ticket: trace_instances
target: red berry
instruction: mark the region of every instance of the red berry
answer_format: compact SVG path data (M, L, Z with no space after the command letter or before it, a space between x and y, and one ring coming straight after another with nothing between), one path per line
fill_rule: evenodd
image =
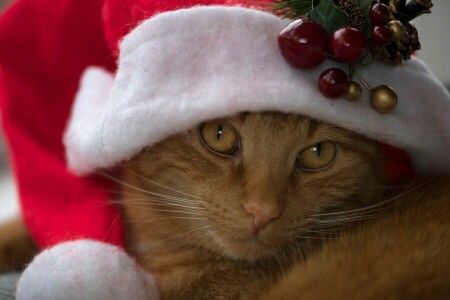
M328 52L328 38L326 30L318 23L314 21L305 19L299 19L288 25L278 36L278 42L280 51L286 61L295 67L300 68L312 68L322 63L327 58Z
M383 4L379 3L375 3L371 8L369 12L369 15L370 19L374 25L383 24L384 24L389 21L390 17L390 12L389 7Z
M371 36L373 42L380 44L385 44L391 41L392 41L392 33L388 27L384 25L377 25L372 27Z
M335 98L339 97L343 95L347 92L348 88L348 81L347 74L342 70L338 68L330 68L321 73L318 81L319 91L326 97L331 98Z
M335 31L330 39L330 48L331 52L336 59L342 62L353 62L361 59L364 55L366 48L366 44L365 39L363 33L359 31L355 28L350 27L346 27Z

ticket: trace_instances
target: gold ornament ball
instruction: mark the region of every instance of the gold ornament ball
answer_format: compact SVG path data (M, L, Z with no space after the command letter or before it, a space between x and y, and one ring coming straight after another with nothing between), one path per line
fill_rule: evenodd
M352 81L350 81L348 86L348 90L345 96L345 98L349 101L355 101L361 98L362 94L362 89L360 85L356 82Z
M405 37L405 33L406 29L402 22L397 20L393 20L387 23L388 27L390 30L392 34L392 38L394 41L398 41L403 39Z
M396 106L398 102L398 97L394 90L390 87L386 85L381 85L371 89L370 94L370 101L371 105L377 112L382 113L387 113L393 110Z

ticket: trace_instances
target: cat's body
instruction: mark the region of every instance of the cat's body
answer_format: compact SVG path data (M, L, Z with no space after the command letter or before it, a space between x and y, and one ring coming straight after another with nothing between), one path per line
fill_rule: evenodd
M263 300L275 299L279 300L296 299L331 299L335 300L352 299L450 299L450 176L419 181L403 188L398 197L392 197L387 207L377 211L374 218L363 222L345 233L339 238L326 244L322 250L309 257L305 263L297 264L292 271L281 279L275 287L271 287L263 293L264 297L257 297Z
M450 185L449 180L433 181L418 188L408 187L403 197L387 196L384 186L384 160L379 144L342 129L299 116L276 113L255 113L214 121L174 136L142 152L122 165L120 178L114 178L123 185L118 201L123 206L124 218L128 232L127 249L143 267L157 276L163 299L258 299L265 295L270 299L325 298L351 298L353 293L362 299L404 295L427 295L440 286L442 295L448 294L450 264L448 260L450 227L448 222ZM385 268L401 258L406 258L395 268ZM423 277L424 263L428 263Z

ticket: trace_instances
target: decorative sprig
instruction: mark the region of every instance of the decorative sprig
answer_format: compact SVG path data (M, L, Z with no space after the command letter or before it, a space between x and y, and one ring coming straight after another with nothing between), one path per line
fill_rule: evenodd
M337 29L350 25L353 16L349 16L348 12L345 11L342 6L342 0L272 0L272 6L270 7L270 11L283 18L298 19L307 15L309 19L313 20L319 23L330 33ZM358 7L364 12L364 28L360 28L362 29L367 39L370 37L370 20L368 16L368 12L371 6L372 0L344 0L345 6Z
M322 25L329 34L331 34L338 29L348 26L350 24L348 15L344 11L339 8L330 0L322 0L317 6L308 13L308 18L317 22Z
M316 67L328 58L350 65L348 73L339 68L330 68L323 71L318 80L318 89L324 96L332 99L343 96L350 101L354 101L362 97L362 89L360 84L352 80L355 75L369 91L371 105L378 113L388 113L396 107L398 101L398 97L394 90L387 85L370 86L368 82L357 72L357 68L361 68L370 64L376 59L393 65L397 65L410 58L411 54L420 48L417 31L408 21L422 14L429 13L432 6L432 0L289 0L271 0L273 5L268 5L271 11L281 17L295 20L280 32L278 37L279 49L285 60L295 68L304 69Z
M277 15L284 18L295 19L307 14L308 12L312 10L314 6L314 2L318 2L320 1L306 0L273 0L273 4L270 9Z

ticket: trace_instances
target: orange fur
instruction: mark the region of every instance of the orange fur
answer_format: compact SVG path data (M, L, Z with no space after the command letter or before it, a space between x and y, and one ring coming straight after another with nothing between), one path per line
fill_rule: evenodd
M323 250L310 257L305 263L299 264L259 298L264 300L275 299L281 300L296 299L450 299L450 176L409 187L390 206L390 210L380 211L376 220L366 221L355 229L346 233L340 238L327 244Z
M299 116L276 113L245 114L225 120L233 127L240 139L240 152L234 156L224 157L211 152L203 145L197 129L176 135L153 147L144 151L124 166L123 179L127 185L122 196L129 232L128 249L146 269L156 274L159 281L164 299L186 299L188 294L197 299L245 299L254 297L260 289L272 283L281 273L299 259L317 247L322 235L310 231L321 230L315 214L362 207L375 203L380 197L378 186L382 179L380 168L381 153L377 144L353 133ZM338 157L331 167L319 172L303 172L295 169L296 156L304 149L321 141L332 141L339 144ZM252 217L244 208L249 200L255 205L281 211L281 215L272 221L255 236L252 226ZM335 230L346 224L340 224L330 229Z
M0 225L0 272L10 271L23 268L33 257L37 253L37 248L32 241L21 219L15 219Z

